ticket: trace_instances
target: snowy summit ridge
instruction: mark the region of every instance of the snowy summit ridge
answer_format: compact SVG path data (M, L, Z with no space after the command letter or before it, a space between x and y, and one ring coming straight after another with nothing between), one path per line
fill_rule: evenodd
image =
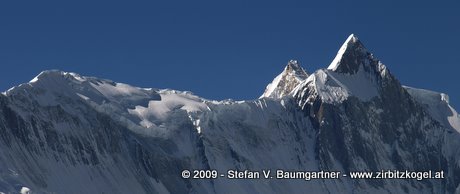
M458 177L460 156L460 116L450 105L446 94L403 86L363 45L356 36L350 35L329 67L315 71L310 75L294 60L289 61L285 68L267 87L260 99L241 101L210 101L186 92L167 89L141 88L105 79L52 70L43 72L29 82L12 88L0 95L0 193L64 193L68 194L93 193L159 193L210 194L233 193L247 194L258 193L287 193L300 194L308 191L314 193L460 193L460 181ZM292 172L304 170L345 173L355 171L377 172L383 170L399 170L444 171L444 179L352 179L341 176L337 179L319 179L308 181L304 177L286 180L253 179L235 180L224 178L194 180L180 177L184 169L211 169L225 173L232 169L254 171L266 169L274 173L279 169L288 169Z

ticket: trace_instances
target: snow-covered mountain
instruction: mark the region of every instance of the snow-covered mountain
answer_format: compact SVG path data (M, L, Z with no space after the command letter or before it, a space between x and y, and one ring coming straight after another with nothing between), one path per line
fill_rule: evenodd
M260 98L266 97L271 98L280 98L287 95L292 92L294 88L308 77L308 75L304 69L300 66L296 60L290 60L284 69L282 73L275 77L273 81L266 87L265 91Z
M59 71L44 71L29 82L10 89L0 95L0 192L9 193L238 193L380 193L460 193L460 121L459 114L449 105L447 94L402 86L381 61L375 58L355 36L351 35L340 49L336 57L327 69L320 69L308 75L296 61L290 61L282 73L273 80L259 99L246 101L214 101L201 98L189 92L136 87L107 80ZM228 175L227 170L256 171L281 169L287 171L339 171L345 174L356 171L406 170L413 171L444 171L445 179L353 179L349 177L310 180L300 179L232 179L220 176L214 179L181 178L183 169L217 170L221 174Z

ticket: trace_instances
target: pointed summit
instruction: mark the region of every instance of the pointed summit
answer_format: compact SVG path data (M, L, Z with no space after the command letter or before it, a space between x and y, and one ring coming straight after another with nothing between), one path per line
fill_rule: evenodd
M376 61L372 55L367 50L358 38L352 33L346 40L341 47L336 56L332 62L327 69L331 70L335 72L342 73L355 74L359 69L361 65L366 69L370 64Z
M277 76L266 88L265 92L260 98L266 97L273 98L280 98L288 94L300 83L308 77L307 73L299 64L296 60L290 60L284 69L282 73Z
M292 72L293 72L298 75L300 76L304 76L307 75L304 69L299 65L297 60L290 60L285 68L285 71Z

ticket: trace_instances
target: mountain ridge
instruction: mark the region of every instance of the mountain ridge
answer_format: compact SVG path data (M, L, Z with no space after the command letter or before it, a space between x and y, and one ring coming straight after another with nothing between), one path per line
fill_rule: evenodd
M204 99L187 92L165 89L141 88L109 80L52 70L42 72L28 83L22 84L3 93L0 99L0 192L19 192L24 189L36 193L216 193L302 193L307 190L317 193L460 193L460 181L456 176L460 171L459 163L460 153L453 148L460 146L459 115L448 103L447 95L403 86L379 60L375 59L355 36L351 35L344 43L345 49L337 55L333 68L320 69L308 75L296 61L290 60L267 94L256 100L238 101L229 100L217 101ZM197 180L185 179L180 176L184 169L216 170L224 174L229 170L261 170L338 171L345 173L356 171L378 171L384 169L420 171L445 171L446 179L426 179L419 181L412 179L322 179L307 181L302 179L292 180L234 180L223 178Z

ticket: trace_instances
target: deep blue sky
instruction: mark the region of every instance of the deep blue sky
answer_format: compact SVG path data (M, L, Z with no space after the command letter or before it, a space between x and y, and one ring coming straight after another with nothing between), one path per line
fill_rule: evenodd
M289 59L297 59L309 72L327 67L348 35L354 32L372 53L384 62L393 74L397 76L403 84L448 93L455 107L460 108L459 72L460 68L460 2L455 0L447 1L332 1L233 1L169 1L98 1L71 3L60 1L0 1L0 90L5 90L20 83L27 82L44 69L56 69L109 79L142 87L167 88L191 91L200 96L211 99L255 99L264 91L265 87L282 69Z

